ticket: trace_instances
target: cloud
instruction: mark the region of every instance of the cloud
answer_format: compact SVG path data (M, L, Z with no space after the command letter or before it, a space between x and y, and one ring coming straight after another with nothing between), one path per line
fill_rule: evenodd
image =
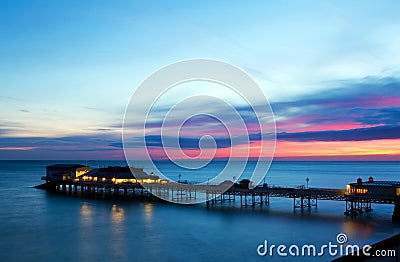
M272 105L277 121L278 128L283 132L292 123L291 128L293 132L297 128L300 129L305 126L315 126L317 130L319 125L328 124L354 123L354 127L365 125L398 125L400 121L400 79L391 77L385 78L375 78L370 77L355 81L338 81L333 83L339 87L302 97L292 101L279 102Z
M278 140L295 141L299 141L303 142L310 141L364 141L368 140L391 139L395 139L400 138L400 126L377 126L379 127L366 128L362 128L347 130L324 131L308 132L286 133L284 132L280 133L279 132L277 136Z
M272 104L276 118L279 132L277 136L277 140L306 142L310 141L361 141L400 138L400 102L400 80L394 77L386 78L378 78L368 77L360 80L348 81L338 81L333 83L339 87L302 97L292 101L281 102ZM185 149L199 149L199 136L206 134L214 135L218 148L227 148L231 146L229 139L224 138L225 132L221 126L215 126L209 118L203 116L190 120L190 125L198 128L191 129L179 138L180 148ZM266 106L264 105L254 105L254 107L240 105L235 108L245 122L249 130L241 130L245 136L250 130L250 143L261 139L259 123L254 112ZM146 126L158 130L146 136L146 145L154 148L163 146L159 132L162 123L160 119L155 119ZM178 127L182 124L180 119L175 119L169 127ZM218 107L209 107L223 116L227 112L218 112ZM167 144L174 139L168 135L164 137ZM157 111L161 118L165 113L161 111ZM254 129L250 129L252 125L256 125Z
M120 137L115 136L111 135L99 134L94 134L92 135L69 136L59 137L0 137L0 143L2 148L21 148L25 147L34 148L38 148L46 150L57 151L89 151L93 150L97 151L106 150L113 150L121 148L120 143Z
M123 147L123 143L121 142L112 142L114 143L110 143L109 146L122 149Z
M24 127L21 123L6 121L2 121L2 123L0 123L0 134L3 135L12 135L24 129Z
M369 77L358 81L338 81L334 83L338 87L323 92L319 92L298 98L292 101L285 101L272 104L278 127L278 141L299 142L321 141L325 142L336 141L361 141L391 139L400 139L400 80L396 78L373 78ZM232 147L232 142L227 131L231 128L236 129L236 135L242 135L239 140L244 147L248 144L247 137L248 133L250 143L255 143L261 139L259 121L256 116L254 110L267 112L265 105L257 104L252 107L241 104L235 105L235 109L245 123L247 130L241 130L239 124L233 120L231 113L223 110L216 104L196 105L190 110L201 113L207 111L226 120L223 124L215 118L202 114L190 119L183 125L178 142L181 149L195 151L199 149L200 138L204 135L210 135L215 139L216 147L222 150ZM121 152L122 146L121 137L115 132L108 132L121 127L96 127L93 134L56 137L12 137L12 133L19 127L12 127L11 123L2 123L0 127L0 134L6 134L10 137L0 137L1 148L25 148L32 152L100 152ZM179 114L168 122L166 132L163 132L165 145L161 139L160 127L169 107L153 110L146 127L146 145L153 150L160 150L164 146L174 145L174 133L168 129L175 130L183 124ZM128 147L140 147L142 138L139 132L133 134ZM126 124L124 127L136 132L140 127L135 121ZM214 148L214 143L205 143L201 145L206 149ZM183 116L188 112L182 112Z
M83 107L83 108L95 111L105 112L106 110L102 108L94 107L90 107L87 106Z
M150 135L145 138L147 148L148 147L170 147L167 145L172 145L176 138L166 136L162 137L158 135ZM179 145L181 149L200 149L199 144L200 146L200 138L188 137L179 137L178 139ZM217 148L229 148L231 145L231 140L228 136L227 138L218 137L214 138ZM208 143L201 144L206 148L214 148L214 144Z
M13 98L15 97L5 96L0 96L0 99L10 100L17 101L23 101L21 99Z

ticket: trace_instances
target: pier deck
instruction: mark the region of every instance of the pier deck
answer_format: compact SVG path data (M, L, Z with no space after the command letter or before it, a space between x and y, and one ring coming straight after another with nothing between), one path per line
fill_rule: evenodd
M117 184L106 182L78 181L49 181L46 187L51 190L81 197L100 198L118 197L129 198L143 197L150 198L154 195L165 199L169 199L179 203L181 201L186 203L203 198L208 206L228 201L240 201L240 206L270 205L270 198L289 198L293 199L293 210L317 208L319 200L336 201L346 201L344 214L350 216L355 216L367 212L372 211L371 204L395 204L393 219L398 219L400 206L397 196L367 196L360 194L350 194L346 189L324 188L305 188L270 186L265 185L256 187L252 189L242 187L238 184L233 184L226 192L226 188L219 185L201 185L174 183L169 183L165 184L159 183L144 184L134 183L127 183Z

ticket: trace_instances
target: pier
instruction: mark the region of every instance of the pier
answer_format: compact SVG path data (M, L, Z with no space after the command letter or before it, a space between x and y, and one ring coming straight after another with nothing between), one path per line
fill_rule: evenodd
M200 198L205 201L207 206L212 206L226 202L239 202L241 207L269 206L272 198L289 198L293 200L293 211L317 209L320 201L341 201L345 203L344 215L349 216L355 216L372 211L372 204L394 204L393 220L400 220L400 182L392 181L374 181L371 176L365 183L359 178L356 183L348 184L345 189L296 187L272 186L265 184L249 189L250 180L243 180L238 183L226 181L218 185L206 184L193 184L173 182L161 180L153 174L147 175L141 168L113 167L94 169L79 165L54 165L47 167L47 175L41 178L47 182L37 187L52 191L78 197L107 199L109 198L122 199L162 199L179 203L197 203Z

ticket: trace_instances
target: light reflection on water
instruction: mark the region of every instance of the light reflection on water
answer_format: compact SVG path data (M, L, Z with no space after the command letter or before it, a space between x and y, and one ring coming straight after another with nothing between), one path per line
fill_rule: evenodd
M112 233L110 239L111 241L109 242L111 250L114 255L115 258L120 258L128 256L126 252L127 250L124 239L125 237L125 232L126 228L125 221L124 208L121 206L116 205L118 204L112 204L111 211L111 225Z
M151 224L152 220L153 204L151 203L145 203L144 205L145 217L147 222Z
M116 227L124 222L124 209L116 204L113 204L111 210L111 215L112 221L115 227Z
M366 222L362 222L355 220L349 220L343 222L343 233L344 231L348 235L349 239L353 239L358 236L361 239L368 239L372 237L374 232L374 227L372 222L370 221Z
M83 202L80 209L81 219L81 225L84 227L90 226L92 224L93 220L91 207L89 206L87 202Z

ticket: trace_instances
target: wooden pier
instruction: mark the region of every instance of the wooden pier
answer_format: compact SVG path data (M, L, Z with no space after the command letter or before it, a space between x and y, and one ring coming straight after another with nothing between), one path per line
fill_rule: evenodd
M317 209L319 201L345 201L345 209L344 214L348 216L354 216L372 211L372 204L394 204L393 220L400 220L400 181L374 181L371 176L366 182L358 178L356 183L347 184L346 189L318 188L308 188L308 177L307 181L307 187L301 186L296 187L272 186L265 184L253 188L250 180L244 179L237 183L230 181L225 181L217 185L207 183L197 184L182 183L163 180L153 173L149 175L144 172L143 168L112 166L97 169L77 164L54 164L46 167L46 176L41 178L47 182L37 187L78 197L95 198L117 198L134 199L138 198L155 199L160 199L171 202L185 204L192 204L205 202L208 207L219 203L240 201L240 207L270 205L270 198L288 198L293 199L293 210L306 210Z
M387 196L368 196L357 194L352 194L344 189L287 187L269 186L265 184L251 189L244 187L240 184L234 184L227 190L222 185L201 185L174 183L151 183L147 184L143 183L124 183L118 184L107 182L79 181L59 181L49 181L41 187L52 191L78 197L108 199L106 198L125 199L155 199L159 198L173 202L180 203L197 203L203 198L207 206L211 206L228 202L234 202L239 201L241 207L270 205L270 198L288 198L293 199L293 211L299 210L309 210L318 208L319 201L341 201L345 202L345 209L344 214L348 216L355 216L367 212L372 211L371 204L395 204L393 216L394 221L400 219L400 212L399 197L395 196L391 197Z

